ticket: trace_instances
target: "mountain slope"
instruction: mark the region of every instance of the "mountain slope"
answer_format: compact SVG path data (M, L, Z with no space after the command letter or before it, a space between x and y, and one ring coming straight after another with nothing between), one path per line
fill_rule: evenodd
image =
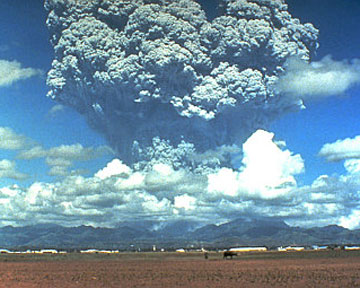
M307 229L298 227L291 227L281 220L274 218L260 218L252 219L242 217L220 225L208 225L195 229L200 223L183 221L171 223L157 223L153 222L145 223L120 223L114 228L95 228L90 226L64 227L58 225L48 224L20 227L7 226L0 228L0 247L5 248L24 247L33 248L59 248L68 249L95 248L122 249L127 250L136 248L149 249L154 244L160 245L165 248L184 246L195 246L204 245L214 247L227 247L237 245L265 245L269 246L292 245L349 244L360 244L360 230L351 230L335 225L331 225L324 227L316 227Z

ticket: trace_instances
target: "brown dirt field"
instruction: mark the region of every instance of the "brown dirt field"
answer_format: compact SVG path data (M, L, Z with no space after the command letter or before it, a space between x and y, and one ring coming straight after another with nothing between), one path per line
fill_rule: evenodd
M274 252L247 254L243 254L232 260L223 260L221 253L210 253L207 261L201 253L188 253L179 255L174 253L122 253L115 255L83 255L77 254L55 255L0 255L0 287L109 287L192 287L196 288L205 287L333 287L360 287L360 252L332 251L328 252L314 252L278 253Z

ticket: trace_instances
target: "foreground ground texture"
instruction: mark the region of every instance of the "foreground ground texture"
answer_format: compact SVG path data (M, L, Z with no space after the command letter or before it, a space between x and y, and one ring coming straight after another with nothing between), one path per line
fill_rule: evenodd
M242 254L232 260L224 260L221 253L209 253L209 259L204 259L204 254L188 253L181 254L169 253L122 253L114 255L83 255L74 253L62 255L0 255L0 287L135 287L261 287L360 287L360 252L354 251L324 251L320 252L272 252L252 254Z

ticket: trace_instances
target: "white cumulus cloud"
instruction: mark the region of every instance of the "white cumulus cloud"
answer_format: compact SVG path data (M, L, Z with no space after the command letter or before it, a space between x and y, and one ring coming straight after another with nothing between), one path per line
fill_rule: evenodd
M294 58L288 60L286 68L286 73L282 75L279 79L276 87L279 92L287 94L297 98L306 99L314 99L323 97L340 95L353 86L360 83L360 60L354 59L351 63L344 61L335 61L329 55L320 61L307 63Z
M242 166L238 172L228 168L222 168L215 174L209 174L209 191L214 193L216 192L231 196L246 195L252 196L257 196L261 198L274 198L285 195L290 191L296 187L296 181L294 175L304 172L304 162L300 155L294 155L288 150L282 150L273 141L274 134L262 130L258 130L243 144L243 152L244 156L242 162Z
M130 175L132 172L130 168L124 164L118 159L115 159L108 163L106 167L98 171L95 175L95 177L97 177L102 180L103 180L110 177L123 174L124 175Z
M0 60L0 87L3 86L8 86L19 80L25 79L42 74L42 71L38 69L30 68L23 68L19 62L15 61Z
M0 178L9 178L18 180L22 180L28 178L28 175L25 174L17 171L16 168L16 162L4 159L2 160L0 160Z
M71 145L62 145L48 149L46 149L39 145L34 146L23 150L18 153L17 158L20 159L29 160L39 158L45 158L46 164L50 166L50 170L48 174L52 176L66 176L72 173L77 173L75 172L83 173L79 170L75 170L70 172L67 170L73 165L75 161L89 161L100 157L106 154L112 153L111 149L107 146L91 147L84 147L79 143Z
M26 147L28 143L28 141L26 137L22 135L16 134L11 128L7 127L0 127L0 149L11 150L18 150Z
M329 161L339 161L349 159L353 159L360 158L360 136L357 136L353 138L340 139L333 143L328 143L324 145L323 146L319 152L319 156L326 158Z
M193 170L180 166L172 165L168 158L169 154L157 155L149 165L137 165L130 167L118 159L114 159L92 176L71 175L61 168L67 168L65 158L45 159L53 162L52 168L55 174L63 173L64 177L53 183L35 182L28 187L10 186L0 188L0 210L3 214L0 224L23 225L49 221L68 226L80 225L115 226L121 221L134 219L151 220L182 220L187 219L217 223L232 219L240 215L255 216L283 217L290 225L312 226L338 224L351 228L359 228L358 214L360 199L360 162L357 158L345 160L346 174L338 176L321 175L310 185L298 187L296 176L304 171L304 162L301 156L287 150L285 142L274 141L274 134L260 129L245 142L242 148L242 160L239 170L226 167L211 168L206 167L199 172L200 166ZM50 149L34 149L33 154L47 156ZM65 156L67 149L54 149L52 155ZM14 167L14 163L3 161L4 170ZM192 150L191 156L196 156Z
M360 208L353 210L350 215L346 216L342 216L340 219L340 225L346 228L351 229L359 228L360 226Z

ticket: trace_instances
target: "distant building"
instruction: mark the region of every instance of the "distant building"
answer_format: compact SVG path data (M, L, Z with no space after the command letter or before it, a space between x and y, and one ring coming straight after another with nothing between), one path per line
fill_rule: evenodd
M95 249L89 249L85 250L80 250L80 253L99 253L99 250Z
M285 251L304 251L305 249L305 247L301 246L289 246L285 248Z
M57 250L53 249L43 249L38 252L41 254L57 254L58 252Z
M181 253L185 253L186 252L185 249L181 248L182 249L177 249L176 252Z
M236 252L260 252L267 251L267 247L237 247L235 248L231 248L227 251Z
M360 246L344 246L344 250L360 250Z
M99 254L99 253L106 254L119 253L119 250L102 250L92 249L88 249L86 250L80 250L80 253L87 253L92 254L90 253Z
M325 250L329 249L328 246L319 246L315 245L311 247L314 249L312 250Z
M304 251L305 249L305 247L301 246L290 246L284 247L280 246L282 247L278 247L277 250L278 251L284 252L295 251Z

